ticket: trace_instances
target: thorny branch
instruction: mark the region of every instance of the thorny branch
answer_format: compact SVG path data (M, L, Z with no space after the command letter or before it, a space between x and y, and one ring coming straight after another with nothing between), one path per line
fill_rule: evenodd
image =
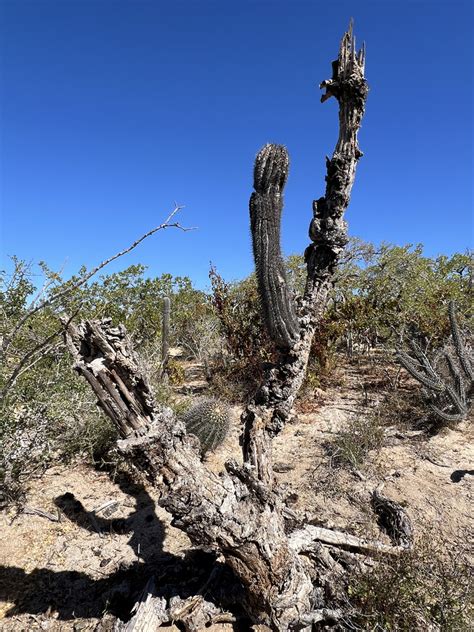
M176 205L168 216L159 226L152 229L134 241L131 245L103 261L90 271L83 275L78 279L58 292L50 295L39 301L53 282L53 278L48 280L33 299L29 308L12 330L10 334L3 339L0 351L0 361L5 361L7 352L18 334L30 318L42 310L55 304L86 284L96 274L112 262L132 251L143 241L157 232L169 228L176 228L186 232L194 229L185 227L176 221L172 221L175 215L185 207ZM0 402L2 402L21 374L47 354L53 341L65 332L63 325L26 352L16 364L0 392ZM31 361L31 365L27 364Z
M47 281L33 301L30 308L18 322L13 329L9 336L5 337L0 348L0 360L2 360L16 336L30 318L39 311L56 303L60 300L65 298L84 285L101 270L117 259L127 254L137 247L140 243L157 232L169 228L175 228L185 231L194 230L190 228L183 227L180 223L171 221L178 212L184 208L183 206L175 205L174 209L162 223L141 236L137 239L128 247L103 261L90 271L86 273L73 283L55 294L50 295L43 300L37 303L38 299L45 293L52 281Z

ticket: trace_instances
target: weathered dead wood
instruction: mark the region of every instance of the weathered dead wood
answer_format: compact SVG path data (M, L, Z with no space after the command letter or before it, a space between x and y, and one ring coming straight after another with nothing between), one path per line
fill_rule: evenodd
M37 508L25 506L22 510L22 513L29 515L36 515L47 519L53 522L61 522L61 515L58 509L56 515Z
M231 462L227 464L228 473L218 476L207 469L201 460L195 438L186 435L184 425L175 419L170 409L158 407L154 402L145 378L141 375L129 341L123 328L114 328L107 320L101 323L87 321L78 326L70 325L68 329L67 344L75 359L75 369L86 378L97 396L101 407L114 422L123 438L118 447L162 492L160 503L173 517L173 525L184 530L196 545L209 547L220 552L247 590L248 610L256 621L267 623L275 630L288 630L303 612L311 611L312 582L305 560L291 549L285 531L283 503L277 494L255 478L251 467Z
M314 546L315 540L336 547L371 552L391 552L395 549L365 542L361 539L317 527L308 526L288 536L285 531L285 517L289 514L279 495L256 477L252 466L231 461L226 464L227 472L218 476L207 469L201 460L195 438L186 435L184 425L175 419L170 409L158 407L153 401L145 379L141 375L124 328L113 328L109 322L86 322L78 326L70 324L67 343L76 361L75 368L89 380L103 408L114 422L123 438L118 447L161 491L160 505L169 511L173 518L173 525L184 530L195 545L211 548L220 553L247 591L247 610L254 621L268 625L274 630L297 629L303 617L335 616L335 611L314 607L316 598L330 585L335 594L334 579L345 570L325 549Z
M321 85L339 100L340 134L333 158L328 162L326 196L313 204L314 217L310 229L311 244L306 251L308 274L306 291L298 310L301 329L297 342L268 373L267 379L245 411L243 443L244 465L229 461L224 472L218 476L207 469L201 460L196 438L187 435L183 424L175 419L170 409L158 406L154 401L145 376L141 372L124 327L113 327L109 321L89 321L67 327L67 344L75 360L75 369L89 382L103 410L113 421L121 436L118 447L161 491L160 504L172 515L172 524L185 531L195 545L216 551L222 556L246 591L246 609L253 622L276 631L300 630L325 619L335 621L342 615L329 598L339 591L331 583L354 553L340 549L340 564L329 547L362 548L362 542L335 534L330 543L311 548L311 555L306 554L287 536L285 520L289 513L272 482L271 439L284 426L304 377L313 335L323 311L335 266L346 242L346 230L343 214L348 204L358 158L357 132L364 109L367 87L364 77L364 52L355 53L351 28L343 38L333 79ZM164 606L161 601L149 616L158 616ZM145 597L144 613L153 606ZM331 538L320 530L317 536Z
M334 95L339 104L339 136L332 158L327 160L326 191L324 196L313 202L313 216L309 230L310 243L305 253L307 268L306 290L298 308L300 330L299 337L287 353L282 355L278 364L268 370L265 380L242 414L244 459L255 467L259 479L271 485L273 481L271 450L271 439L284 427L304 378L313 337L323 314L336 267L347 242L347 226L343 216L348 206L358 160L362 155L358 145L357 135L364 112L368 88L364 75L365 63L365 47L356 53L351 23L341 42L337 61L333 63L333 78L321 83L320 87L326 89L322 102Z
M139 599L132 610L133 614L132 618L126 623L117 622L114 627L114 632L155 632L161 624L169 622L169 616L166 599L155 595L155 581L152 576L147 583Z
M317 541L338 547L370 553L397 554L406 549L402 546L395 546L385 545L379 542L368 541L355 536L312 525L305 525L303 528L293 532L289 538L290 545L296 552L307 552L313 550Z
M202 595L197 595L183 599L178 596L171 597L168 602L166 598L156 594L156 585L153 576L147 583L143 591L133 609L133 616L127 623L117 622L114 627L114 632L155 632L161 624L174 623L180 623L187 632L198 632L210 624L234 622L236 618L230 613L224 613L212 603L205 600Z

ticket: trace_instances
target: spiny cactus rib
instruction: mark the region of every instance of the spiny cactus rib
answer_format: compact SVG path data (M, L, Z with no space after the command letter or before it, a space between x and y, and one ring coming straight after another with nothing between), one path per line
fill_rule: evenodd
M458 383L458 380L462 380L462 379L457 368L454 363L453 359L450 354L450 353L446 351L442 354L445 360L451 376L454 382Z
M186 426L187 432L194 435L200 440L201 446L201 450L203 454L216 449L224 440L229 430L231 418L230 409L229 405L216 399L206 398L193 406L182 416L182 420Z
M474 381L474 372L466 353L465 347L460 334L455 311L455 305L453 301L450 301L449 306L449 316L451 327L451 331L457 355L461 365L467 377L472 381Z
M464 377L450 351L445 349L441 354L449 373L447 377L442 377L443 373L438 373L422 350L413 340L410 344L414 358L402 351L397 351L397 358L401 365L424 387L422 392L427 399L430 408L438 418L446 422L457 422L466 418L473 395L473 389L474 381L472 377L472 366L458 327L455 311L454 302L449 303L449 318L451 326L451 332L457 357L466 377Z
M397 358L400 363L414 378L429 389L439 392L443 392L445 389L445 387L439 380L435 381L429 378L419 371L415 366L413 362L412 358L402 351L398 351Z
M285 147L279 145L267 144L257 155L254 168L254 191L250 199L250 216L254 258L260 298L267 327L270 336L277 346L283 349L289 349L298 338L299 326L290 298L280 246L280 227L283 204L283 189L287 179L289 164L288 154Z
M439 380L439 379L430 362L428 358L421 348L416 342L415 340L410 341L410 345L414 353L416 358L431 378L435 381Z
M446 384L446 393L453 404L461 414L466 415L467 413L467 408L460 397L457 394L454 389L450 386Z
M464 383L460 375L458 375L455 381L456 391L458 394L463 405L466 409L467 411L467 402L466 391Z
M449 414L445 412L433 404L430 403L429 406L432 411L436 416L445 421L449 423L462 421L464 418L464 414L460 413Z

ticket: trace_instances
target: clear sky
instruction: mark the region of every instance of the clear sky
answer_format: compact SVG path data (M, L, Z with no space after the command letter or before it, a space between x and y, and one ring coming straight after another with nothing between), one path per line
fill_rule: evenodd
M365 156L360 161L348 217L351 234L372 241L388 241L400 244L423 242L429 255L462 251L472 245L473 113L473 3L453 0L304 1L118 0L1 0L1 235L2 267L9 253L32 261L45 260L54 268L65 266L65 275L74 274L82 263L91 266L119 250L165 218L175 200L186 206L179 220L197 231L159 233L117 264L113 271L141 261L154 274L188 275L200 286L206 286L210 260L227 279L241 278L253 269L247 213L254 155L265 142L283 143L289 148L291 164L283 223L283 247L287 254L305 250L312 200L324 194L325 155L331 153L337 138L337 104L333 98L321 106L318 83L331 75L330 63L336 56L340 38L353 15L357 39L367 41L366 73L371 89L359 141Z

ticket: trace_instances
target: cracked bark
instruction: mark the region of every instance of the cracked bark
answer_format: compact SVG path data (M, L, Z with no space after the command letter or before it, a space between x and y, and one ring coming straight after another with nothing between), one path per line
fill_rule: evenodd
M242 418L244 428L243 441L244 459L256 468L258 478L270 486L273 481L271 450L271 439L281 431L290 416L290 412L305 375L313 336L324 312L335 269L347 242L347 226L343 215L348 206L355 175L357 162L362 155L358 145L357 136L365 108L368 86L364 76L365 64L365 47L356 53L351 23L340 44L338 60L333 63L333 79L323 81L319 86L327 91L321 98L322 103L333 95L339 103L339 136L332 158L326 158L326 195L313 202L313 216L309 229L310 244L305 251L307 270L306 288L298 309L300 328L299 338L288 352L282 355L278 364L268 370L265 380L245 409Z
M160 504L172 515L172 524L186 532L195 546L210 548L223 557L245 589L247 610L253 622L277 631L300 630L325 619L333 621L340 615L334 602L338 591L337 582L350 560L357 561L356 555L344 549L370 547L361 541L349 540L336 534L333 539L326 533L312 529L292 538L288 536L286 518L289 513L273 483L271 440L284 426L304 377L313 335L323 311L335 267L347 240L343 214L348 205L357 161L361 154L357 144L357 133L363 113L368 88L364 76L364 50L356 54L351 27L342 40L333 78L321 84L327 96L335 96L339 103L340 134L332 159L327 161L326 194L313 204L313 218L310 228L311 245L306 249L307 273L306 291L298 307L301 330L297 341L273 368L243 414L243 465L229 460L220 476L210 472L202 462L195 437L187 435L183 424L175 419L171 411L156 404L123 327L113 327L109 320L67 324L67 344L75 360L75 369L88 381L105 413L112 419L122 438L118 443L119 448L160 492ZM312 536L330 540L309 546Z

